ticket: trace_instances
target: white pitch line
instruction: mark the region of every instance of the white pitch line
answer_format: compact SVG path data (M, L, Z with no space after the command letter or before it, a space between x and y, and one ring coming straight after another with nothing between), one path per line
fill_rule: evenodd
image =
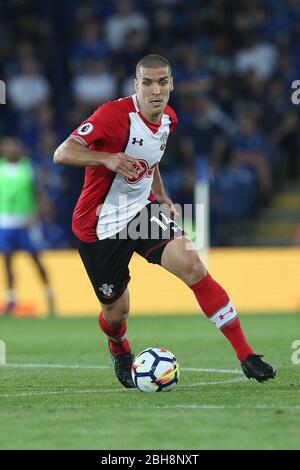
M184 388L186 387L190 388L200 386L210 385L227 384L240 382L244 382L247 380L246 377L240 377L242 378L230 379L219 381L213 381L201 382L190 384L184 385L180 385L180 388Z
M206 372L210 372L215 373L215 372L227 374L242 374L244 373L240 370L234 369L223 369L205 368L182 368L180 369L185 371Z
M218 404L214 405L208 404L174 404L176 405L160 406L147 406L147 409L153 409L164 410L175 409L198 410L248 410L279 410L283 409L288 410L300 410L300 405L263 404L249 405L232 405ZM62 395L66 394L71 395L82 394L97 395L101 393L121 392L125 393L129 391L136 392L134 389L114 389L108 390L79 390L76 392L70 392L66 391L62 392L51 391L37 392L29 392L1 395L1 398L28 397L49 396ZM137 410L141 407L134 405L126 405L127 409L133 408ZM210 384L208 382L204 384ZM221 383L220 381L215 383Z
M34 363L30 364L21 364L23 363L17 364L11 364L7 363L4 367L15 368L38 368L63 369L108 369L112 367L108 365L83 365L51 364L38 364Z
M94 390L86 390L68 391L70 390L62 391L50 391L52 390L37 392L24 392L8 394L1 394L1 398L5 398L30 397L46 396L67 395L74 395L81 394L90 395L104 393L122 392L126 392L129 390L127 389L119 388L121 389L116 389Z
M78 390L50 391L52 390L37 392L23 392L8 394L1 394L1 398L34 397L42 396L69 395L76 395L80 394L91 395L98 395L104 393L136 392L136 389L129 389L122 388L118 389L113 389L83 390ZM240 382L247 380L243 378L237 379L231 379L220 381L209 381L192 384L183 385L179 384L178 387L179 389L184 388L188 388L200 386L215 385L219 385Z
M120 388L121 389L76 390L55 391L51 390L36 392L33 391L8 394L2 394L1 398L33 397L44 396L69 395L76 395L80 394L91 395L98 395L104 393L110 393L131 392L137 390ZM105 365L77 365L49 364L6 364L5 367L12 368L30 368L71 369L111 369L111 366ZM177 388L192 388L204 386L228 384L247 381L245 377L216 381L206 381L184 385L179 384ZM224 369L186 368L182 368L181 371L218 373L233 374L242 373L241 371Z
M58 368L73 369L109 369L112 367L108 365L81 365L77 364L73 365L61 364L34 364L36 363L28 364L11 364L7 363L4 367L15 368L47 368L54 369ZM184 371L197 372L219 373L230 374L243 374L243 372L239 370L235 369L229 370L231 369L225 369L203 368L181 368L180 370Z
M269 404L245 405L228 405L222 404L218 405L198 404L177 404L175 405L163 406L159 406L153 407L159 409L171 409L169 408L176 409L215 409L217 410L222 409L262 409L260 410L267 409L272 409L277 410L279 409L296 410L300 409L300 405L285 405L277 404L279 405Z
M178 405L158 406L149 407L156 409L197 409L201 410L210 409L281 409L300 410L300 405L274 405L270 404L244 405L229 405L183 404L176 404ZM44 396L71 395L99 395L103 393L125 393L132 392L136 393L136 390L130 389L119 388L117 389L78 390L76 391L72 390L58 391L49 390L37 392L24 392L8 394L2 394L1 398L35 397ZM84 365L42 364L7 364L3 367L14 368L25 368L76 369L110 369L112 366L104 365ZM242 382L246 381L245 377L230 379L218 381L207 381L184 385L179 384L177 388L189 388L213 385L218 385ZM242 374L242 371L237 370L205 368L181 368L182 371L221 373L230 374ZM134 409L138 409L135 405ZM131 406L126 407L131 408Z

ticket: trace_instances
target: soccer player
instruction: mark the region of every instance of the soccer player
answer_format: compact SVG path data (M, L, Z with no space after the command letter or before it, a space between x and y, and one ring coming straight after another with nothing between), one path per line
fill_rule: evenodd
M237 313L226 292L208 273L190 239L174 221L175 208L170 198L166 195L159 170L159 163L163 155L169 134L174 131L177 121L176 114L168 104L170 92L174 89L170 63L161 56L150 54L137 63L134 95L104 104L100 107L72 133L70 137L59 146L54 155L55 163L86 167L84 186L74 211L72 228L76 238L78 250L102 308L99 318L99 325L108 338L109 349L113 360L116 375L123 386L130 388L135 387L131 378L131 366L134 359L127 336L126 320L130 310L128 284L130 279L128 265L133 253L137 252L149 262L158 264L181 279L193 292L203 312L230 342L246 376L262 382L275 377L276 371L256 354L245 339ZM165 204L169 209L169 218L160 209L158 204ZM139 228L141 236L136 236Z
M1 314L7 313L11 314L15 312L17 301L15 291L15 279L12 262L14 253L19 250L25 250L31 257L44 285L47 301L49 314L53 314L55 309L53 293L49 283L48 276L40 258L38 250L31 238L29 233L29 229L36 215L36 201L34 175L32 164L29 158L23 155L22 146L18 139L10 137L5 137L1 139L0 152L0 253L3 253L7 283L7 299L6 304Z

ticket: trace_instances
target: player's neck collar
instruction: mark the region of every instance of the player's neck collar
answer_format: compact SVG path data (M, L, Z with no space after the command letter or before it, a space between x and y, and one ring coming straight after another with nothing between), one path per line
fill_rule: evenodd
M135 94L133 94L132 97L136 112L140 112L139 105L138 106L137 95Z

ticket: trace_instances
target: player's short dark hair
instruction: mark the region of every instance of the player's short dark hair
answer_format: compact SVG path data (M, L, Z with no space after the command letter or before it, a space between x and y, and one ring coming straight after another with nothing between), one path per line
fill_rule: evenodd
M147 68L163 68L168 67L171 75L172 72L170 62L165 58L159 55L155 54L149 54L143 58L139 61L136 67L136 77L138 74L138 72L142 67Z

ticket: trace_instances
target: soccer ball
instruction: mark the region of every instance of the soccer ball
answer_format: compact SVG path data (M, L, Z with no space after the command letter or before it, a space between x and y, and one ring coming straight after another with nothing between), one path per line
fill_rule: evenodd
M169 391L175 387L179 378L179 366L175 356L168 350L161 348L148 348L144 350L136 357L131 369L132 373L132 378L136 387L143 392L152 392Z

